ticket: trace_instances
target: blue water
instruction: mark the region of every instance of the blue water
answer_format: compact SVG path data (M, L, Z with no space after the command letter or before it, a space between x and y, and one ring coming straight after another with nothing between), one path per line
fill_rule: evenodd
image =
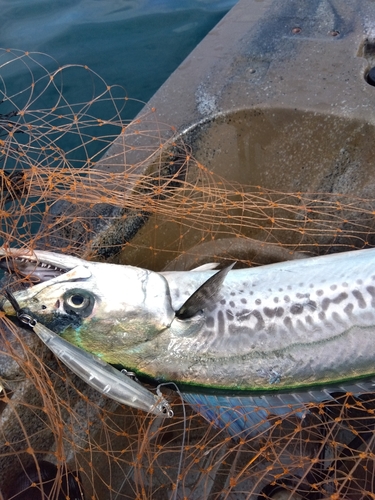
M0 47L13 48L29 51L40 51L53 56L61 65L77 63L87 65L102 76L110 85L119 84L125 87L128 94L131 98L147 101L199 42L219 21L236 2L235 0L47 0L2 0L0 32ZM80 81L65 82L64 91L79 94ZM127 115L133 115L141 109L142 104L128 106ZM73 88L67 89L68 84Z

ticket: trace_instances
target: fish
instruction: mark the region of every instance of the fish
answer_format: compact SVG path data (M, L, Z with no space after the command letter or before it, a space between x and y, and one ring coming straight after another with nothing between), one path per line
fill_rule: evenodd
M120 365L133 372L142 380L152 380L158 383L174 382L179 387L185 400L211 421L229 421L233 433L242 433L249 424L248 412L256 407L265 410L253 415L252 426L265 420L271 405L273 414L282 414L294 408L304 415L304 402L329 399L333 390L347 391L349 386L356 393L373 391L375 372L375 249L359 250L278 263L245 269L233 269L233 264L218 271L207 265L188 271L157 272L132 266L86 261L77 257L42 251L27 252L18 250L0 249L0 256L9 268L41 282L14 294L19 306L38 321L69 342L113 365ZM7 315L15 315L12 305L5 297L0 304Z

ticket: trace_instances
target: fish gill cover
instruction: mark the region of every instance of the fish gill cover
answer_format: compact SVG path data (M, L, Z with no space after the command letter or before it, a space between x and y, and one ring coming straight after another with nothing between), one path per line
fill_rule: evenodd
M173 128L158 122L155 109L129 123L123 118L129 98L121 87L109 86L89 68L78 65L61 67L47 55L2 49L0 56L1 245L64 252L95 260L105 259L155 269L188 269L207 262L232 263L235 259L242 267L292 258L374 246L374 200L336 193L278 192L262 186L240 185L219 176L195 160L181 138L171 139ZM2 315L0 350L0 498L100 499L257 499L276 498L341 499L374 498L374 456L375 396L369 392L356 397L350 392L337 392L330 401L290 407L282 417L277 408L259 409L262 418L247 436L226 432L237 411L244 418L239 408L222 406L208 421L186 404L172 388L162 390L173 406L174 418L164 419L119 405L90 389L55 359L30 330L23 329ZM79 77L87 80L87 96L77 96L77 102L69 102L64 95ZM28 286L26 277L12 276L12 288ZM106 152L118 135L123 144L119 153Z

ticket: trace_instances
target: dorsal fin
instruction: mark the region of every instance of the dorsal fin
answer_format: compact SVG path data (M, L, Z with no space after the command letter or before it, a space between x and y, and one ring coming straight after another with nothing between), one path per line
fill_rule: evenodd
M219 265L219 263L206 263L190 270L191 271L203 271L216 269Z
M212 276L197 289L185 302L176 313L176 317L182 320L191 318L211 304L215 302L223 282L227 274L233 267L235 263L232 264L224 268Z

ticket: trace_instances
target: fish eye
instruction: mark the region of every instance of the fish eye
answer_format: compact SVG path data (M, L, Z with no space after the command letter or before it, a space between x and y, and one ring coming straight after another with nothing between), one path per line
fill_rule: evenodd
M89 300L88 298L83 296L83 295L78 294L74 294L69 297L66 298L66 303L71 307L79 309L83 308L88 305Z
M72 313L78 314L81 316L86 317L90 315L93 309L95 302L95 297L90 293L85 290L79 290L75 289L65 293L63 297L63 307L67 313Z

